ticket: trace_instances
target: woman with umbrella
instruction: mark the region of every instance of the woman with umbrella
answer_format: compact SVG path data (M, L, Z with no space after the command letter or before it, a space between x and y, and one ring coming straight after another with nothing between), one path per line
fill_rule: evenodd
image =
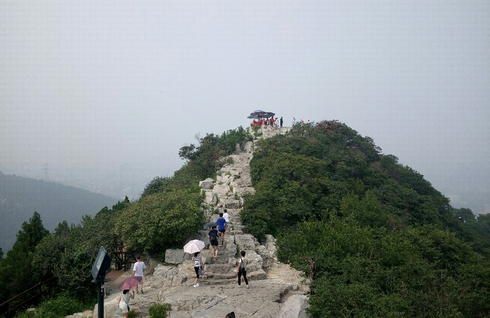
M194 282L194 286L192 287L199 287L200 285L199 283L200 271L204 271L203 270L202 258L200 252L195 252L193 257L192 260L194 263L194 268L196 273L196 277Z
M134 293L135 293L134 289L131 295L130 291L131 289L136 286L141 282L142 277L134 276L130 276L120 283L119 288L122 292L121 296L118 299L118 306L122 311L124 317L128 317L130 299L134 299Z
M129 309L130 311L129 305L130 299L134 299L134 289L131 295L129 288L122 291L122 295L118 298L118 306L122 311L123 317L128 317Z
M196 278L194 283L194 287L199 287L199 276L204 274L203 273L204 269L203 268L203 264L200 252L205 246L205 242L198 240L191 240L186 245L185 244L183 249L185 253L193 254L192 260L194 263L194 267L196 274Z

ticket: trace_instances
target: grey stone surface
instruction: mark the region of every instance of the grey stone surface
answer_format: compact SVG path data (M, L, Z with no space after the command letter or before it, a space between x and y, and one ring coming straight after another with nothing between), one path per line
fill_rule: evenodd
M278 317L285 318L307 318L306 311L308 304L308 297L305 295L296 295L298 294L289 296L282 306L280 313Z
M183 250L181 249L167 249L165 252L165 262L171 264L179 264L183 262L185 254Z
M104 300L104 317L115 317L116 312L118 304L118 298L114 298L109 301ZM98 318L98 305L97 303L94 307L92 318ZM130 305L131 307L131 302Z
M203 189L212 189L214 186L214 180L212 178L208 178L204 180L199 182L199 186Z

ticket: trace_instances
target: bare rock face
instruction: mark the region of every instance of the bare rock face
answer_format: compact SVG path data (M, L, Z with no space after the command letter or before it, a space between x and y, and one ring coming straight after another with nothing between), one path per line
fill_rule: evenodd
M118 299L118 295L117 298L113 298L112 300L108 301L104 301L104 317L115 317L116 311L118 307L117 307L119 302ZM98 304L96 304L94 308L93 315L91 315L91 317L96 318L98 318Z
M165 252L165 262L171 264L181 264L184 260L185 254L183 250L181 249L167 249Z
M214 185L214 180L211 178L208 178L200 182L199 185L202 189L212 189Z
M149 281L148 286L157 289L163 287L168 287L181 286L187 281L188 271L184 271L180 266L174 266L162 265L161 264L154 269L153 279Z
M93 312L89 310L84 312L78 313L76 313L72 315L67 316L66 318L92 318L93 314Z
M255 250L255 248L259 246L259 244L254 237L250 234L242 234L240 235L236 235L235 239L236 245L238 245L240 250L247 250L245 251L251 250Z
M307 306L308 308L308 297L305 295L291 295L284 304L281 309L279 317L284 318L307 318L306 311Z

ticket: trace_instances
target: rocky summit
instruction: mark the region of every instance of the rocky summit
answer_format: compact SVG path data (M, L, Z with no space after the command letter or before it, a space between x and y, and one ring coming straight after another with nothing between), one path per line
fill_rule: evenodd
M205 195L204 207L206 211L207 221L212 222L218 218L218 213L227 210L231 217L224 244L220 246L217 259L213 260L211 247L207 235L209 229L200 230L200 239L206 242L206 247L201 253L203 257L205 272L199 287L193 287L195 275L191 255L184 253L182 249L166 251L164 264L148 258L144 260L147 265L144 284L144 293L136 295L129 305L140 317L149 317L149 307L155 304L169 303L173 309L167 313L169 318L184 318L225 317L228 312L235 312L236 317L282 317L287 318L308 317L305 311L307 306L309 290L308 282L303 274L277 260L275 240L270 234L262 245L252 235L248 234L241 221L240 212L244 204L244 194L254 193L250 175L250 164L254 150L255 142L247 142L243 148L238 147L233 155L223 159L226 163L218 173L216 179L207 179L200 182L200 186ZM105 317L115 317L120 292L118 286L120 282L131 275L131 271L119 273L113 271L111 280L105 286L107 296L104 301ZM248 260L247 273L250 288L246 287L242 278L242 285L238 287L236 270L237 270L238 253L241 249L245 251ZM266 126L260 129L260 138L266 138L279 133L286 133L288 128L274 128ZM98 317L97 303L93 312L78 313L68 317Z

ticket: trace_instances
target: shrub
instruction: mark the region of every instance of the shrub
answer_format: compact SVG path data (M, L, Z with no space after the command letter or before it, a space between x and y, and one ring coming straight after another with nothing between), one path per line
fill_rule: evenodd
M85 309L83 304L77 300L67 296L63 295L56 298L48 300L44 302L34 311L27 311L20 314L15 317L19 318L63 318L74 313L83 311Z
M83 305L78 301L76 299L65 296L61 296L54 299L49 300L41 304L39 308L39 312L42 317L46 317L49 313L56 314L56 315L52 317L64 317L73 313L83 311Z
M166 318L167 316L167 311L170 311L171 309L171 305L167 303L163 303L165 304L155 304L149 307L149 316L152 318Z

